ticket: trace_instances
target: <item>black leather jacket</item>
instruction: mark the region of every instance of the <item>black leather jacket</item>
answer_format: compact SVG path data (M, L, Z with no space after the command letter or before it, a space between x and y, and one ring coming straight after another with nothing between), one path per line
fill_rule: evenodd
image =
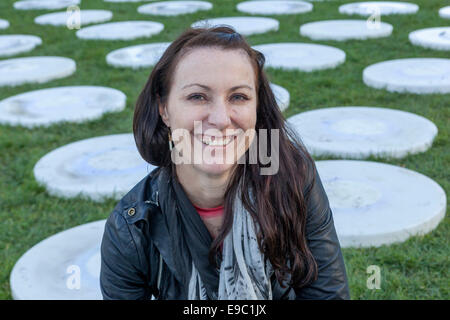
M156 169L135 186L117 205L107 220L104 232L101 248L101 266L100 281L101 289L104 299L151 299L153 295L159 299L187 299L183 294L184 290L180 288L179 276L175 273L173 259L169 246L169 233L159 203L160 199L169 195L159 193L159 175ZM318 268L318 279L303 289L282 288L274 275L272 280L273 299L350 299L345 267L328 200L317 172L316 179L314 185L310 186L307 206L308 210L306 233L307 243L316 261ZM160 290L157 289L158 277L160 281ZM160 265L160 256L162 260Z

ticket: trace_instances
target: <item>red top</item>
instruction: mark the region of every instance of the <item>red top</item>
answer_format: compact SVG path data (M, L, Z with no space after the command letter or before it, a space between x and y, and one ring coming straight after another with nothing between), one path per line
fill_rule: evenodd
M195 205L194 206L195 208L199 214L202 218L207 218L216 217L224 214L224 206L220 206L213 208L201 208Z
M207 218L211 218L220 216L224 214L224 206L220 206L213 208L201 208L193 204L194 207L197 211L202 219ZM223 248L223 241L220 245L220 250L224 249Z

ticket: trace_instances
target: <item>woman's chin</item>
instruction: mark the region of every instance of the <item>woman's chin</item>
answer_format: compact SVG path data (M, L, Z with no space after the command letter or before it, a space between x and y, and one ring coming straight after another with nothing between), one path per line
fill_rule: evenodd
M200 171L205 174L208 175L218 176L230 173L231 169L235 166L232 164L223 163L218 162L220 163L210 163L194 164L194 168L195 167L197 171Z

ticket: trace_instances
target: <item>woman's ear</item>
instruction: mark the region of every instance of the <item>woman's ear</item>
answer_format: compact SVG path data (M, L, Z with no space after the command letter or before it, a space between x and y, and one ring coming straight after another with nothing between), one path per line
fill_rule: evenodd
M161 102L158 96L158 105L159 113L163 121L166 125L168 127L170 127L169 122L169 116L167 110L167 106L161 103Z

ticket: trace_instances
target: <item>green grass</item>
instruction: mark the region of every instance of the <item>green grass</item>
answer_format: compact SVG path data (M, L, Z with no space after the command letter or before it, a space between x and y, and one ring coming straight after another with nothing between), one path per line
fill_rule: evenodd
M214 10L170 18L139 15L135 9L143 3L107 3L100 0L82 0L81 9L111 9L114 14L113 21L132 20L150 20L162 22L166 29L154 38L129 41L84 41L76 38L75 31L62 27L40 26L33 23L34 18L48 11L17 11L11 6L15 0L1 0L0 5L0 17L10 20L10 29L1 30L0 34L33 34L43 38L43 44L29 53L16 56L30 56L51 55L70 57L77 62L77 71L72 76L47 83L0 88L0 99L35 89L68 85L96 85L109 86L123 91L127 96L127 108L119 113L109 114L96 121L80 124L60 124L45 128L28 129L0 125L0 299L11 299L9 276L16 261L34 244L62 230L107 217L115 204L115 199L100 204L81 199L62 199L48 195L43 187L39 186L33 176L33 167L40 158L50 151L71 142L102 135L131 132L134 104L151 70L114 69L106 64L105 57L111 50L141 43L171 41L194 21L210 17L241 15L235 8L236 0L214 1ZM367 159L398 165L422 173L443 186L447 196L450 189L449 146L450 95L420 95L391 93L366 87L362 81L362 69L370 64L389 59L415 57L449 57L449 53L429 50L410 45L407 33L420 28L449 25L449 21L438 17L438 9L445 4L440 0L410 0L420 5L420 11L415 15L382 17L382 21L390 23L395 27L392 36L380 39L342 42L324 41L316 42L337 47L347 52L346 62L335 69L309 73L268 70L270 80L286 88L291 93L291 104L285 113L287 117L306 110L336 106L366 105L399 109L422 115L435 123L440 131L432 146L427 152L400 159ZM449 234L450 220L447 215L437 228L428 235L412 238L403 243L377 248L355 249L343 249L349 280L352 299L449 299ZM274 42L313 42L299 35L299 25L316 20L347 18L338 13L338 6L346 1L314 2L314 12L280 17L280 31L247 37L252 45ZM367 277L366 268L370 265L378 265L381 269L381 290L369 290L366 286Z

